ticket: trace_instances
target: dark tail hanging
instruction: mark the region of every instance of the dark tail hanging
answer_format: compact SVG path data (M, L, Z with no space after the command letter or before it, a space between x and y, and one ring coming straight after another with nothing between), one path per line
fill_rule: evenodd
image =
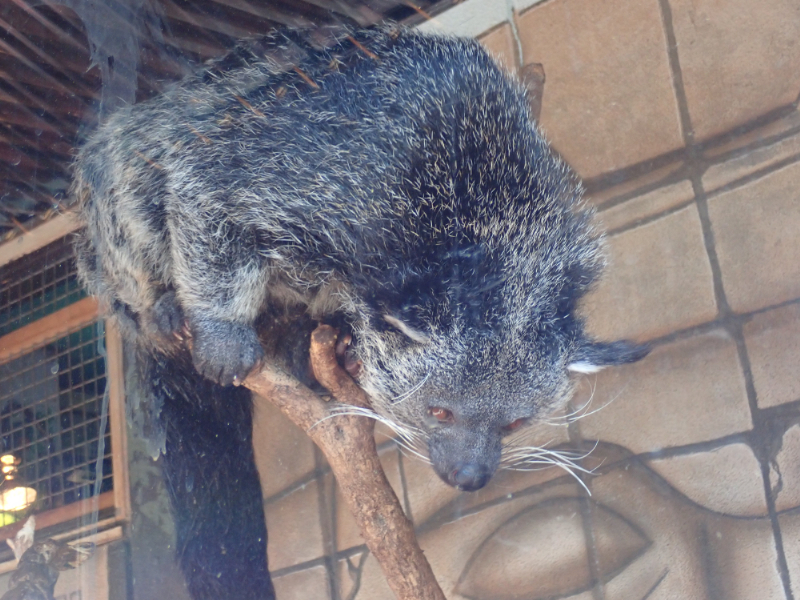
M163 461L164 480L170 497L177 533L177 557L193 600L274 600L275 595L267 564L267 537L261 488L252 446L252 395L246 388L220 387L205 379L196 372L187 353L168 357L140 351L140 364L147 370L143 379L162 406L161 418L166 434L166 451Z

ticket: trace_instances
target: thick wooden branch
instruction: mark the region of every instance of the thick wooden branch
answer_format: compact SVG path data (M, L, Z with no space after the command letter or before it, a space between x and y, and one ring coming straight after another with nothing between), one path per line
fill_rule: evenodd
M250 375L244 383L252 391L276 404L286 416L306 432L324 453L368 547L380 564L388 583L399 600L446 600L434 576L432 570L417 542L412 525L405 515L397 497L386 478L378 457L374 439L374 420L365 417L340 415L331 416L331 405L292 377L269 363L258 372ZM337 335L332 327L321 325L313 333L311 339L311 363L316 379L330 391L337 402L363 407L370 406L366 395L338 365L335 354Z

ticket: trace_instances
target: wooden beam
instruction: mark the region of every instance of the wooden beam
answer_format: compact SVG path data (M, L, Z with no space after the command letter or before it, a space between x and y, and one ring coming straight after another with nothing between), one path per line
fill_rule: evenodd
M85 50L86 46L76 41L71 33L66 31L61 27L48 18L39 11L30 6L23 0L10 0L11 2L30 16L32 20L36 22L52 34L58 39L72 46L77 49ZM82 25L76 29L82 29Z
M57 216L43 223L29 232L0 245L0 267L20 258L77 230L80 226L73 213L67 213Z
M244 12L272 22L293 27L307 27L313 25L308 19L298 15L282 11L273 7L269 7L261 3L252 3L247 0L213 0L218 4Z
M93 322L98 316L98 301L92 297L87 297L35 321L0 338L0 364L26 351L37 347L47 342L58 338Z
M105 325L107 358L106 363L106 375L109 388L109 429L113 446L111 455L112 461L114 503L117 518L127 520L131 515L129 492L127 433L125 409L123 350L122 339L118 329L112 320L107 320Z
M162 5L164 12L169 19L189 24L201 30L210 30L235 39L248 37L253 35L255 31L255 27L249 28L241 27L229 22L226 20L200 13L187 11L169 0L165 0Z

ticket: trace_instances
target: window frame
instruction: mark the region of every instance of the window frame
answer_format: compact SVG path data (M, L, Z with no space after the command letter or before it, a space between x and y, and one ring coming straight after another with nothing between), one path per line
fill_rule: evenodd
M112 490L101 494L95 499L77 502L36 514L36 531L83 517L93 511L114 508L114 515L87 527L75 528L54 537L72 536L86 529L115 531L110 539L108 533L95 535L105 543L122 537L122 528L112 526L129 520L131 515L129 487L127 437L124 403L124 369L122 340L118 329L113 321L105 321L106 377L109 400L108 422L112 445ZM97 298L88 296L0 337L0 363L4 363L25 353L97 321L102 316ZM0 244L0 268L73 233L80 227L72 212L59 215L11 240ZM14 524L0 528L0 542L15 535L18 527ZM17 562L12 560L0 564L0 574L13 569Z

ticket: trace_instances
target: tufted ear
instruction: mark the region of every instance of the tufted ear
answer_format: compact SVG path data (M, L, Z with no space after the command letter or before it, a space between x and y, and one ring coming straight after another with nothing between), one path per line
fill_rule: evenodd
M614 342L594 342L588 341L581 349L577 351L572 361L567 367L569 371L588 374L597 372L607 366L613 366L638 361L648 354L650 350L649 346L623 340Z
M411 340L418 343L423 344L430 342L430 337L424 332L414 328L398 318L384 313L383 319L393 327L398 330Z

